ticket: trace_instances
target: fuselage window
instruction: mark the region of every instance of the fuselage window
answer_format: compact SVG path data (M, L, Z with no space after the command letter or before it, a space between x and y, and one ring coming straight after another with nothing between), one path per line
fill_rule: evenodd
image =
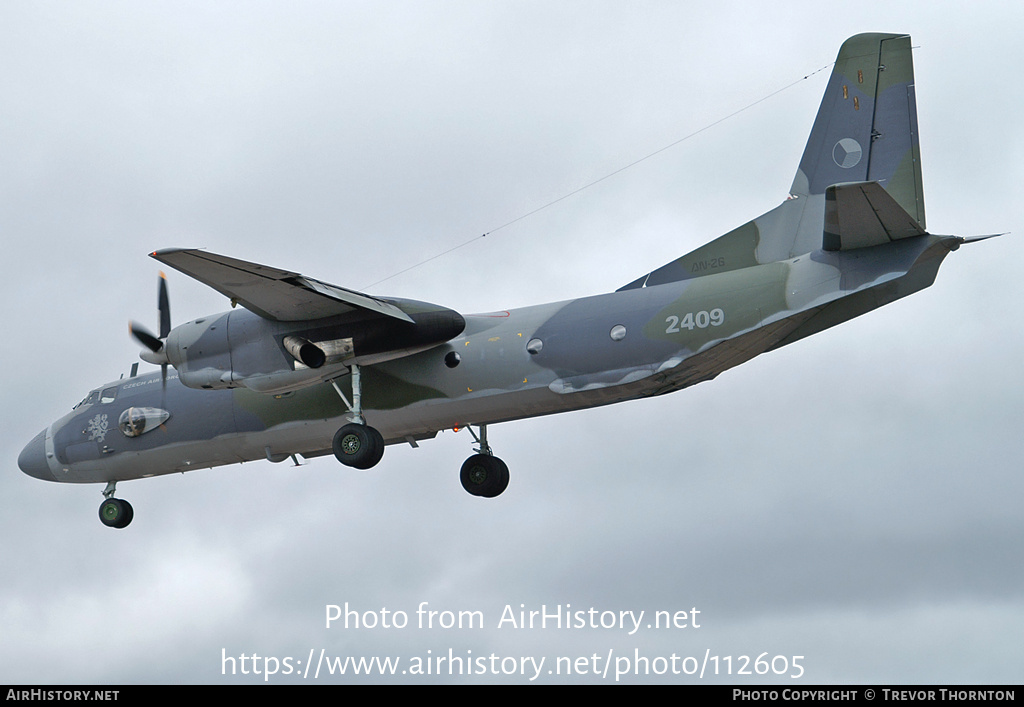
M111 387L103 390L102 392L100 400L103 403L108 403L112 402L116 399L117 391L117 387Z
M126 437L137 437L158 427L170 418L170 413L162 409L146 407L139 408L131 407L122 412L118 421L119 428Z
M541 339L537 338L533 338L527 343L526 350L532 355L539 354L543 347L543 343Z
M129 408L122 413L119 419L119 427L122 433L128 437L135 437L141 435L146 429L146 416L144 410L137 408Z

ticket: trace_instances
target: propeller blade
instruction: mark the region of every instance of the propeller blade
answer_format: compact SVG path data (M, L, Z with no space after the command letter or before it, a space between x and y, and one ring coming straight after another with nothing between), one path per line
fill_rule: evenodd
M156 336L144 327L130 320L129 330L132 337L149 350L140 352L140 357L148 362L160 365L161 371L162 396L166 395L167 369L169 363L164 343L171 330L169 298L165 273L159 272L158 301L159 323L160 336Z
M129 328L131 336L144 346L154 353L159 353L163 348L163 342L142 326L130 321Z
M170 309L166 278L165 273L159 272L159 279L158 301L159 321L159 339L166 339L171 329Z

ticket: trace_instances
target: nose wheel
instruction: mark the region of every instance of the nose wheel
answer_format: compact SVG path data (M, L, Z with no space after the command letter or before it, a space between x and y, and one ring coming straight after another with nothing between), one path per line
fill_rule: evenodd
M134 513L131 505L127 500L113 498L117 482L109 482L103 493L105 497L99 508L99 518L104 525L115 528L125 528L131 523Z
M470 426L470 432L479 445L478 453L468 458L463 464L460 471L460 480L465 490L472 495L488 498L492 498L499 495L507 488L510 476L507 465L499 458L493 455L492 451L487 442L486 431L486 425L480 425L480 437L476 435Z

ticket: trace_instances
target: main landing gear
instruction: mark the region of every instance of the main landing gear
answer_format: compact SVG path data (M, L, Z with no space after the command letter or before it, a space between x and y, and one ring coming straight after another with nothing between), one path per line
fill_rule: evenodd
M116 488L116 481L109 481L103 492L104 499L99 508L99 516L102 523L109 527L124 528L130 524L134 515L132 506L128 501L112 497Z
M499 458L493 455L492 451L487 442L486 425L480 425L480 437L476 435L470 426L469 431L480 446L476 449L478 453L470 457L463 463L460 473L460 480L465 490L472 495L489 498L498 496L507 488L509 481L509 471L507 465Z
M335 457L344 465L358 469L369 469L379 463L383 456L385 444L382 436L378 430L365 424L361 404L361 374L358 364L352 364L350 368L353 400L349 401L334 379L330 382L351 413L351 421L340 428L334 435L332 446ZM460 472L460 480L466 491L475 496L490 498L498 496L507 488L509 481L509 471L507 465L499 458L494 455L487 441L486 425L481 423L479 436L468 426L471 434L479 446L475 449L477 453L465 460Z
M376 465L382 458L385 446L383 438L379 431L365 424L361 407L361 377L359 365L351 364L353 402L350 403L335 381L331 379L331 383L352 414L352 421L339 429L334 436L332 445L334 454L339 461L347 466L359 469L368 469Z

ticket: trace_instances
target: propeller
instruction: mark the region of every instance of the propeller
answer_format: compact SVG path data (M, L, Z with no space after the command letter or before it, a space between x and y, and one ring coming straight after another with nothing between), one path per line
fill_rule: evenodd
M159 336L155 336L143 326L130 320L129 327L130 334L147 349L140 353L140 357L144 360L161 366L161 380L163 389L166 390L166 383L168 360L165 349L165 341L171 329L170 311L166 277L164 273L160 271L159 276L158 301L159 323Z

